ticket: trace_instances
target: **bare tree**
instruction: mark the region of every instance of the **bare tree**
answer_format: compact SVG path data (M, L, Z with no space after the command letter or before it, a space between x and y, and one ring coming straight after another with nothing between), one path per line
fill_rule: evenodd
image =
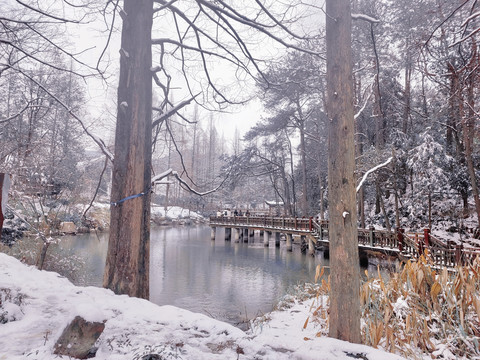
M149 228L149 211L151 182L151 117L152 79L161 91L163 99L158 117L153 119L153 127L167 123L172 109L176 111L194 99L205 106L212 101L222 107L233 102L240 103L248 99L235 97L215 73L216 63L212 60L224 62L227 70L236 70L237 80L242 76L251 76L256 72L261 73L258 58L252 55L251 46L242 33L247 31L264 34L266 38L291 48L298 48L292 40L301 38L285 25L285 10L289 21L295 20L301 12L292 12L302 2L280 6L282 12L274 13L257 0L251 2L247 14L243 3L237 7L223 0L213 2L202 0L180 2L159 0L124 0L123 8L118 10L123 20L121 54L121 64L118 102L111 212L111 229L104 281L105 286L117 292L148 298ZM173 75L178 68L183 77L183 85L190 94L190 98L176 106L169 101ZM168 32L172 27L153 28L155 36L161 30L161 35L152 37L152 25L153 17L157 21L174 25L173 32ZM191 74L188 70L192 62L200 65L203 77ZM155 58L159 60L153 67L151 45L155 46ZM182 186L193 189L175 173ZM173 69L168 67L172 62L179 65ZM166 173L173 174L170 168Z

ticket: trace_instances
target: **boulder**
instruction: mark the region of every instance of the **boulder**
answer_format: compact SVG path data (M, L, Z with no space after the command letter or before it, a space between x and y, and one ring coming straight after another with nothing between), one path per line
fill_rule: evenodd
M72 322L66 327L54 347L54 354L61 355L65 355L73 358L82 359L86 359L94 357L97 349L93 346L105 328L105 324L101 322L88 322L79 316L76 316Z
M60 225L60 231L66 234L75 234L77 233L77 229L76 225L72 222L61 222Z

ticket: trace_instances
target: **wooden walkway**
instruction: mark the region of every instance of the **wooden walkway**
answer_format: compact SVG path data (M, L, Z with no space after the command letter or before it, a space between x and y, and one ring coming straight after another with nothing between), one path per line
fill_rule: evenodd
M423 254L428 253L428 257L436 266L453 268L457 266L470 264L480 253L480 248L467 247L439 239L430 234L428 228L420 233L407 233L400 229L394 232L384 230L364 229L358 228L358 239L359 249L397 256L401 261L414 260ZM235 241L239 239L246 231L251 237L255 229L265 233L264 244L268 246L269 235L276 233L276 244L279 245L280 233L286 234L287 249L290 250L294 237L300 237L301 241L308 245L309 253L313 254L316 249L328 248L328 221L315 218L278 217L262 216L212 216L209 221L212 228L212 239L214 236L216 227L226 227L226 238L231 238L231 233L233 229Z

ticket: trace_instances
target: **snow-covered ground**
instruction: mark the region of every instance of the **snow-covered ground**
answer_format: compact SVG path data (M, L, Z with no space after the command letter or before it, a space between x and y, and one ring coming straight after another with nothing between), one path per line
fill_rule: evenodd
M167 217L173 219L179 219L188 217L194 219L200 219L204 217L195 212L181 207L175 206L171 206L167 207L167 212L163 206L152 204L151 210L152 216L156 216Z
M319 330L313 321L304 326L312 310L313 302L318 300L294 301L294 305L284 310L267 314L264 321L257 321L250 331L246 332L227 324L202 315L171 306L158 306L145 300L115 295L109 290L93 287L77 287L56 273L38 270L0 252L0 317L9 321L0 325L0 360L43 360L69 358L53 354L54 346L66 325L78 315L89 321L105 321L105 329L97 342L98 349L95 359L122 360L142 359L146 354L157 354L159 359L269 359L276 360L313 359L317 360L344 359L395 360L401 357L365 346L344 342L326 337L316 337Z

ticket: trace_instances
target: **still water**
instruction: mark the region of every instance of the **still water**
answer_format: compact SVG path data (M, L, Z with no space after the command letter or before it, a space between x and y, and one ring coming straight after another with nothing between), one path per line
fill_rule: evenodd
M169 304L196 312L203 313L220 320L235 324L270 311L279 300L297 284L314 281L316 265L329 265L320 252L314 257L303 255L298 247L294 247L293 252L287 252L282 240L280 248L275 247L274 239L267 248L263 246L263 240L257 235L247 243L238 243L224 240L224 229L217 228L216 241L210 240L210 228L206 226L191 226L185 227L151 228L150 294L152 302L161 305ZM76 275L73 280L76 284L101 286L108 239L108 234L85 234L63 237L58 245L57 251L68 252L82 259L81 276Z

